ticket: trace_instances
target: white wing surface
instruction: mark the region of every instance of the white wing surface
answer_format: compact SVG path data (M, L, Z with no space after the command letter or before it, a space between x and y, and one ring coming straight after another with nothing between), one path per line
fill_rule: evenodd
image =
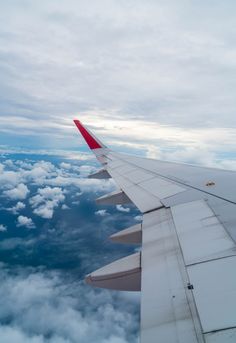
M105 146L76 119L76 125L104 168L92 177L101 178L113 177L118 186L117 191L97 199L98 204L122 204L132 202L144 214L142 223L117 233L110 238L114 241L128 243L142 243L141 252L121 259L90 274L86 277L87 282L95 286L121 290L141 291L141 343L188 343L192 342L221 343L236 343L236 184L236 176L235 172L141 158L113 152Z

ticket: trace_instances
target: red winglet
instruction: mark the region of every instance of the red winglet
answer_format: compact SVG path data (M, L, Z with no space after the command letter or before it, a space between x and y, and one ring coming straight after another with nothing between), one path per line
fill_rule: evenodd
M86 129L81 123L80 121L75 119L74 122L77 127L90 148L91 149L95 149L102 148L102 147L95 139Z

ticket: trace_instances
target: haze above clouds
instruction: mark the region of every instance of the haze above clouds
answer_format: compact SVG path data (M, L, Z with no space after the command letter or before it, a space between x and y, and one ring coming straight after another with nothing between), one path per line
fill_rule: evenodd
M82 144L72 123L72 118L76 116L88 124L109 144L117 149L145 154L149 156L188 161L193 159L199 163L214 165L220 160L226 159L226 167L235 167L231 161L234 157L236 118L235 114L236 102L235 93L236 77L235 15L236 5L234 1L177 1L103 0L88 2L72 0L64 1L45 1L35 2L31 0L17 1L12 0L1 4L0 59L1 84L0 89L0 118L1 144L39 148L63 148L70 149Z

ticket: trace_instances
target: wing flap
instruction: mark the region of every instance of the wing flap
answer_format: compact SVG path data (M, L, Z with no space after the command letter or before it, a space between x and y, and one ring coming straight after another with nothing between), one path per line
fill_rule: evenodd
M133 226L118 232L109 237L114 242L130 244L141 244L142 242L142 227L141 223L140 223Z
M171 208L172 213L175 225L182 249L185 262L186 265L194 264L225 257L236 255L236 248L235 244L211 209L204 200L199 200L178 205Z
M140 291L141 287L141 270L140 253L135 253L135 254L122 258L99 269L92 273L86 277L86 282L96 287L112 289L116 290L133 291Z
M100 197L96 199L96 203L100 205L113 205L122 204L126 204L131 202L130 200L124 192L118 190L106 195Z
M187 289L188 279L183 261L170 210L164 208L144 215L142 227L142 235L143 239L142 250L142 277L141 282L142 286L141 309L141 342L156 343L157 341L170 343L189 342L194 343L203 342L201 330L194 304L191 291Z
M211 333L218 331L236 328L236 318L235 314L236 304L236 276L235 272L236 266L236 256L234 256L194 265L187 268L193 288L193 293L200 318L204 334Z
M95 179L107 179L111 178L110 174L106 171L108 170L102 169L94 173L89 175L88 178Z

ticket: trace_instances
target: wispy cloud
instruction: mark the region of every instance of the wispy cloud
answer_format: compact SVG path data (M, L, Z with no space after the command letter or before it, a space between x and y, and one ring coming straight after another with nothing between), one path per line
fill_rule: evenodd
M0 225L0 232L6 232L7 231L7 227L5 225L1 224Z

